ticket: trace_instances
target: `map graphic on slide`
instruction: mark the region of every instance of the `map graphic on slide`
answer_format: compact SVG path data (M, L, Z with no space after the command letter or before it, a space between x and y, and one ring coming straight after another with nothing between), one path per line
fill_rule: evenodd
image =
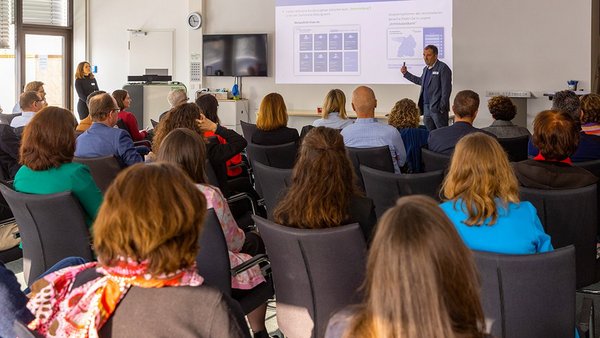
M304 26L295 30L294 39L294 53L295 57L294 72L297 75L305 75L340 74L357 75L361 72L359 68L360 62L359 58L360 52L360 26L322 26L308 27Z

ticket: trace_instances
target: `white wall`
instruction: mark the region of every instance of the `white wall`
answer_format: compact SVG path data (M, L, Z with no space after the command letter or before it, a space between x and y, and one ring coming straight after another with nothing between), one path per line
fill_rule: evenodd
M142 75L140 74L128 74L128 29L155 30L175 30L174 46L174 68L173 79L189 85L189 72L190 34L186 24L186 18L191 9L201 11L201 0L180 0L158 1L134 0L123 1L111 0L89 0L90 11L89 24L90 29L89 33L90 45L88 59L94 65L98 66L98 71L96 75L100 89L110 91L121 88L127 81L127 75ZM75 32L84 28L80 25L75 27ZM201 44L201 34L198 32L198 44ZM163 46L156 46L156 48L163 48ZM152 54L152 49L147 52Z
M543 92L564 89L568 79L580 80L580 88L590 89L596 74L598 47L598 28L591 25L598 26L598 15L592 16L592 0L485 0L455 0L453 9L454 65L453 94L463 89L472 89L478 92L482 99L477 125L481 127L492 122L487 107L486 90L530 90L534 96L526 102L529 125L536 113L551 106L551 102L543 96ZM173 0L168 2L168 11L164 11L166 1L131 0L127 1L105 0L89 0L91 4L90 61L99 67L98 79L101 89L117 89L125 83L127 72L127 28L146 29L176 29L175 63L177 68L173 77L189 86L189 54L201 50L201 40L186 28L185 19L191 8L201 0ZM243 83L243 95L250 100L250 111L256 111L262 97L275 90L283 95L290 110L312 110L321 105L324 94L335 86L321 85L276 85L274 78L274 0L204 0L202 12L204 17L203 33L269 33L270 73L268 78L244 78ZM418 99L419 87L412 85L373 85L378 101L378 111L388 111L396 100L406 97ZM205 77L202 86L212 88L232 88L233 78ZM349 96L355 85L335 85Z

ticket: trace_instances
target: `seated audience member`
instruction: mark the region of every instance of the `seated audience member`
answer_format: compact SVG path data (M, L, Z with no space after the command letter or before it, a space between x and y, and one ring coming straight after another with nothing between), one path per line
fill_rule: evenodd
M226 170L226 161L243 150L247 144L245 139L234 131L228 129L211 121L201 114L198 106L194 103L184 103L170 110L163 120L158 125L153 141L153 150L154 154L158 153L163 140L171 131L177 128L185 128L190 129L201 135L206 131L210 131L221 137L227 142L224 144L210 142L206 145L207 149L207 156L213 168L219 184L219 188L226 197L231 195L232 191L229 189Z
M51 194L69 191L78 199L82 206L86 216L86 223L90 226L95 218L102 200L102 194L93 179L87 166L72 161L75 149L75 137L74 132L76 121L72 113L64 109L50 106L43 109L34 116L24 130L20 152L20 162L22 166L15 176L14 187L16 191L33 194Z
M28 124L32 117L40 110L45 106L45 101L37 92L33 91L26 91L20 95L19 99L19 103L22 111L22 115L14 117L11 122L10 126L14 128L22 127Z
M451 154L454 150L455 146L460 139L466 135L477 132L482 132L493 136L493 134L474 127L472 125L477 115L480 102L478 94L470 90L463 90L456 94L452 107L455 117L455 121L453 125L434 130L430 132L428 140L428 149L432 151L444 154Z
M120 161L123 166L129 166L139 162L143 162L143 158L135 147L131 137L126 131L118 128L113 128L117 122L120 109L117 104L115 99L108 93L93 96L89 101L89 111L93 121L92 126L78 137L76 147L75 156L79 157L90 158L113 155Z
M46 93L44 89L44 83L40 81L33 81L28 83L27 83L24 89L24 92L31 91L37 92L40 96L40 100L43 100L43 104L42 108L48 106L46 98ZM13 113L21 113L22 111L20 104L20 102L17 102L14 107L13 109Z
M0 306L0 333L0 337L15 337L13 330L13 325L16 319L25 325L35 319L26 306L28 299L26 295L29 291L26 288L25 293L21 291L21 287L14 273L10 270L6 268L4 264L0 261ZM38 279L66 267L88 263L85 259L78 257L68 257L58 262L42 275Z
M186 90L181 88L179 88L171 90L167 96L167 100L169 104L170 108L168 109L170 110L181 104L186 103L189 99L187 96ZM168 112L169 111L166 111L159 116L159 123L165 117Z
M569 90L564 90L555 93L552 100L552 110L565 112L572 117L576 124L577 130L580 130L580 123L581 103L579 97L573 91ZM528 146L528 155L531 157L538 155L539 151L533 144L531 137Z
M538 114L534 120L533 125L534 130L532 140L535 147L540 151L534 158L512 164L520 186L541 189L566 189L582 187L597 183L598 178L587 170L572 165L570 157L577 148L580 137L577 124L567 113L553 110L547 110Z
M162 304L154 304L157 308L156 315L135 319L136 336L170 336L174 334L169 329L184 327L190 336L207 337L218 335L236 337L244 337L245 324L235 321L224 295L215 290L202 287L203 279L197 272L195 260L198 252L198 241L203 225L206 212L206 199L182 170L171 164L139 164L126 169L116 179L109 189L94 226L93 241L98 261L64 269L49 275L34 283L27 307L36 317L28 326L40 334L61 337L107 336L103 326L111 319L118 306L123 306L131 300L130 296L139 301L139 289L162 288L181 288L179 295L168 307L179 307L181 311L160 311ZM120 325L116 324L108 327L114 337ZM193 287L199 287L205 290L202 299ZM147 306L153 299L147 299L146 304L137 306Z
M449 170L442 187L442 192L447 200L440 206L453 223L467 246L473 250L485 251L506 254L530 254L552 250L550 238L544 231L534 206L529 202L519 202L518 183L503 149L495 139L482 133L475 133L464 137L459 141L453 154Z
M396 102L388 117L388 123L399 131L406 149L407 157L407 166L406 171L410 173L418 173L422 171L421 164L421 148L426 145L429 133L425 127L420 125L420 116L419 109L413 100L405 98Z
M582 96L581 101L580 121L581 123L580 140L576 151L571 157L572 162L579 162L590 161L600 159L600 95L596 94L589 94Z
M218 107L219 106L218 101L213 95L207 94L203 94L198 97L195 102L200 109L200 112L209 120L216 124L220 124L220 120L217 113ZM226 161L227 173L227 177L232 178L237 177L241 175L243 170L239 165L242 163L242 156L239 152ZM224 138L216 134L212 131L204 131L204 138L216 137L220 144L226 144L227 142Z
M356 112L357 116L355 123L344 128L341 132L346 147L365 148L384 146L389 146L395 173L400 173L400 169L404 166L407 158L404 144L401 136L397 129L387 124L379 123L375 117L375 110L377 103L374 92L371 88L364 86L359 86L352 92L352 108Z
M309 131L302 141L297 161L293 170L290 187L273 212L275 222L290 227L311 229L328 228L359 222L366 240L370 240L376 219L372 200L363 196L356 188L356 177L350 160L347 155L342 136L336 130L325 127L318 127Z
M287 127L288 118L287 109L283 97L277 93L270 93L263 98L260 104L257 116L256 124L257 128L252 137L251 143L262 145L279 145L299 141L299 135L297 130L292 128Z
M19 162L19 154L20 140L13 128L5 124L0 124L0 167L2 175L0 179L7 180L12 180L21 166Z
M93 122L90 114L88 114L84 119L80 120L79 124L77 125L76 132L80 132L81 133L85 131L90 128ZM97 95L107 93L104 91L100 90L92 92L90 95L89 94L86 100L86 106L90 107L89 106L89 102L91 98Z
M132 100L129 94L126 90L115 90L112 94L121 110L118 114L118 118L122 120L126 127L133 141L142 141L146 139L148 135L147 131L145 130L140 131L138 128L138 122L135 116L131 112L125 111L130 107Z
M346 98L344 92L339 89L332 89L327 94L323 103L322 112L322 118L314 121L312 125L315 127L321 126L336 129L341 129L353 123L354 120L348 119L345 106L346 106Z
M531 135L527 128L515 125L511 121L516 115L517 109L516 107L509 97L503 96L493 96L488 102L488 107L491 114L495 121L488 127L481 129L493 134L498 138L511 138L523 136L529 136Z
M330 319L325 338L355 337L368 338L399 337L406 338L428 337L463 338L481 338L485 336L485 319L479 296L478 273L471 252L462 242L452 224L432 199L424 196L410 196L400 198L394 207L386 211L379 223L368 255L366 277L364 288L365 297L362 304L345 309Z
M186 128L177 128L169 133L163 140L156 161L173 163L181 167L188 175L204 195L207 209L213 208L223 230L229 252L230 266L235 267L247 261L257 254L265 252L263 243L257 233L253 232L245 233L237 224L232 215L226 200L218 188L207 184L205 171L206 159L206 151L204 139L198 133ZM249 290L260 284L266 282L259 267L256 266L232 278L232 288L238 290ZM264 324L266 308L266 304L248 315L255 336L266 335L266 330Z

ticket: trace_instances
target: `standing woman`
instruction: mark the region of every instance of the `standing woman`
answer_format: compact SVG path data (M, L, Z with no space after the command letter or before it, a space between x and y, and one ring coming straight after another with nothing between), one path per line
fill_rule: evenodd
M86 102L87 96L93 92L99 90L97 82L91 70L90 64L86 61L83 61L78 64L76 71L75 89L77 93L79 98L77 106L77 109L80 120L82 120L89 115L89 111Z

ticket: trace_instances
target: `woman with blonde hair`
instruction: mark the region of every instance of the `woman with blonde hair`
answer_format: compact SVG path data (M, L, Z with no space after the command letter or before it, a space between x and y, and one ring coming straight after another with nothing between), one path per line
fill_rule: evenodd
M373 203L371 199L365 197L357 190L355 182L356 178L351 162L347 155L342 136L339 132L333 129L324 127L318 127L309 131L302 141L297 161L292 172L291 185L286 193L273 212L274 220L279 224L292 227L314 229L335 227L356 222L360 225L366 240L370 240L373 227L376 222Z
M412 99L405 98L396 102L388 117L388 123L392 126L396 127L400 133L405 147L407 155L406 168L405 172L410 173L417 173L422 172L421 155L421 149L427 142L429 134L428 130L424 126L420 126L420 112L416 103Z
M554 250L549 237L544 231L534 206L529 202L520 202L517 179L509 163L506 153L494 138L483 133L473 133L464 137L458 142L452 157L449 171L443 183L442 192L446 200L441 207L452 221L467 246L471 249L506 254L530 254Z
M374 338L391 337L414 338L420 337L475 338L484 337L484 316L479 297L479 285L476 268L470 251L462 242L452 224L433 199L423 196L407 196L399 199L394 207L385 212L378 225L368 257L366 279L364 284L365 300L357 307L349 308L335 315L329 322L325 338L351 337Z
M89 95L95 91L98 91L99 89L97 82L93 73L92 74L90 63L85 61L79 63L76 69L75 78L75 89L78 95L79 99L77 105L77 109L80 120L82 120L89 115L89 110L86 101Z
M227 302L218 291L206 288L199 290L195 288L203 284L203 279L196 271L196 257L199 249L198 244L206 212L206 199L182 170L172 163L135 164L120 173L108 190L94 226L93 241L98 261L60 270L34 283L27 307L36 317L28 326L45 336L67 337L130 336L135 329L135 336L212 336L219 333L223 336L245 337L244 324L233 320ZM157 288L177 289L169 293L173 298L167 303L153 300L150 290ZM123 306L126 322L114 321L103 330L104 326ZM156 315L141 309L147 315L141 318L135 306L156 306Z
M298 130L287 127L288 118L287 109L283 97L277 93L269 93L261 101L257 115L256 125L257 129L254 133L251 140L252 143L262 145L278 145L298 141L299 137Z
M321 114L322 118L314 121L312 125L315 127L321 126L336 129L342 129L346 126L352 124L354 120L348 119L345 106L346 106L346 98L344 92L339 89L332 89L327 94L324 100Z

